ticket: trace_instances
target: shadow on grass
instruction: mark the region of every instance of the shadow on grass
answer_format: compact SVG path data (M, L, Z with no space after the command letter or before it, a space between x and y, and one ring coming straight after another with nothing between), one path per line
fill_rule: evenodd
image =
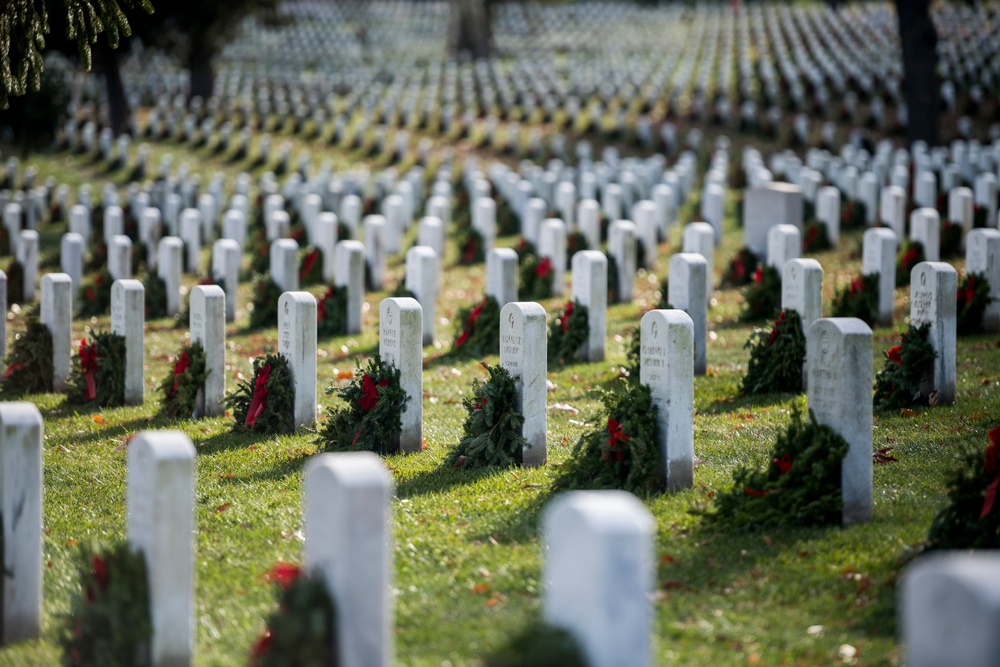
M198 454L210 454L225 450L232 449L254 447L262 447L262 444L279 437L286 437L280 435L264 433L258 433L241 429L235 430L229 427L198 442ZM279 442L273 446L277 448L283 447Z
M503 474L507 469L495 468L458 469L442 465L429 470L419 472L412 476L397 482L396 487L396 496L403 499L421 495L445 492L456 486L473 484L480 480L493 474Z
M502 544L514 544L529 543L538 539L540 517L544 507L557 495L549 488L545 488L525 505L515 511L505 512L500 521L494 525L484 534L471 538L475 540L492 540Z
M757 408L770 407L790 401L805 394L777 393L743 396L739 395L713 401L706 406L704 410L699 411L705 414L724 414Z

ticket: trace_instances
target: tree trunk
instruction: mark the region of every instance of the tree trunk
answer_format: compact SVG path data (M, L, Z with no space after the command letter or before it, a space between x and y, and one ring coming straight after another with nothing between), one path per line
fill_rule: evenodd
M492 39L490 10L487 0L451 0L450 5L449 44L450 51L454 55L465 53L474 58L488 58L492 53Z
M111 129L116 136L128 130L128 123L130 112L128 101L126 97L119 64L117 50L110 47L102 38L99 42L98 53L105 80L108 100Z
M212 96L214 88L214 77L213 62L215 54L213 50L200 35L193 32L190 36L190 43L187 56L187 65L190 79L189 100L197 96L206 101Z
M926 141L931 147L939 144L938 121L940 102L936 68L937 64L936 48L937 42L937 33L930 16L930 0L895 0L903 59L904 81L903 89L908 112L907 139L911 144L918 140Z

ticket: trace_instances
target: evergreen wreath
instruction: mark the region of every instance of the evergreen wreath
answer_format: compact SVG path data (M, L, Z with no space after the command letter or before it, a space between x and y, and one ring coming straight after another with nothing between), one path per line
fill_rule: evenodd
M799 312L792 310L782 310L770 331L763 329L756 329L750 336L743 347L750 350L750 357L746 374L741 381L740 395L753 395L773 393L801 393L803 389L803 377L802 370L806 353L806 342Z
M318 300L317 305L317 335L323 337L343 335L346 331L347 321L348 291L346 287L338 287L330 286Z
M987 224L988 207L976 205L973 208L973 228L985 228Z
M476 357L499 354L500 306L493 296L485 296L475 307L467 307L460 310L456 319L459 324L452 350L454 352Z
M704 512L704 518L711 523L724 523L738 528L759 529L790 525L807 526L842 523L841 467L850 445L829 426L818 424L812 412L805 422L798 408L793 408L792 418L787 430L778 436L771 453L771 461L765 470L743 467L735 471L733 488L714 497L715 512Z
M930 324L926 323L918 327L911 325L905 333L900 334L901 343L885 352L883 369L876 374L873 406L876 411L892 410L928 404L930 396L922 394L921 385L932 376L934 360L937 355L931 345L928 337Z
M110 310L111 300L111 289L114 281L109 271L105 270L95 274L92 278L85 279L80 286L78 302L78 316L87 318L106 314Z
M463 404L468 414L463 426L463 437L457 446L451 450L445 462L448 466L470 468L495 467L509 467L521 464L523 452L529 445L521 434L524 418L518 407L518 396L515 380L505 368L482 363L489 375L487 382L473 381L472 395L463 399Z
M234 417L234 430L245 430L261 434L288 434L294 432L294 387L288 364L284 357L274 354L267 354L254 358L252 376L239 382L237 388L225 397L225 406L231 410Z
M516 234L520 231L520 220L514 210L510 202L502 197L498 197L496 203L496 219L498 235L503 236L508 236Z
M298 566L285 563L276 563L268 573L267 579L274 583L278 598L278 608L267 617L266 628L251 649L249 667L282 667L288 665L337 665L338 661L334 630L335 606L321 575L305 575Z
M6 272L7 280L7 302L8 306L15 304L21 304L24 296L24 268L22 263L13 258Z
M1000 511L995 508L1000 476L1000 425L988 432L989 443L985 455L978 448L966 451L958 456L959 466L949 474L948 504L936 515L930 527L927 538L926 549L1000 549Z
M980 273L966 275L959 284L957 290L957 335L970 335L978 332L982 329L983 317L990 301L990 286L984 274Z
M606 417L602 414L597 420L598 426L580 436L571 456L553 485L556 491L575 489L623 489L641 496L664 490L664 473L661 454L657 445L656 405L652 401L649 387L637 381L626 383L618 391L606 392L602 396Z
M108 250L107 243L102 240L95 244L91 253L83 268L88 272L99 272L102 268L107 266L108 258ZM96 237L99 232L95 231L94 236Z
M144 555L123 541L109 548L97 550L81 547L77 565L79 587L71 597L69 613L63 617L64 627L60 636L64 665L91 667L150 665L149 652L153 631L150 609L147 565Z
M641 370L641 326L637 325L631 330L626 347L626 361L625 370L627 373L626 381L638 384Z
M321 283L323 278L323 271L324 257L321 249L314 246L310 246L303 251L300 263L299 276L299 285L305 287Z
M669 292L669 275L664 277L660 285L659 292L659 298L657 308L660 309L674 309L668 300Z
M493 653L484 659L485 667L586 667L588 663L582 649L576 639L567 631L544 622L534 622L526 625Z
M743 288L744 306L739 318L744 321L750 321L774 317L780 311L781 289L781 275L774 266L758 265L753 277L753 281Z
M572 270L572 257L577 252L589 250L587 238L581 231L573 231L567 235L566 256L566 270Z
M907 241L901 249L897 258L896 273L896 287L903 287L909 285L912 268L925 259L924 249L922 244L917 241Z
M867 222L867 215L865 206L863 202L849 198L841 210L841 230L851 230L863 228Z
M263 274L268 272L270 268L270 243L267 238L267 233L263 222L261 222L261 226L253 231L246 241L246 248L250 255L251 259L250 267L253 274Z
M952 257L959 255L962 247L963 229L962 225L954 223L947 219L941 220L939 235L939 250L941 258Z
M589 314L587 307L575 300L566 302L562 313L551 321L549 328L549 333L547 347L549 364L565 365L574 361L581 348L587 341L590 333Z
M830 249L832 245L830 241L826 224L815 219L811 219L805 223L802 230L802 249L804 253L813 253Z
M5 362L6 366L0 385L0 394L5 398L15 398L31 394L52 392L53 388L52 336L48 327L40 322L37 309L33 309L25 317L25 332L16 334Z
M852 280L850 284L837 291L834 297L832 307L834 317L854 317L862 320L871 326L876 322L878 315L878 291L880 273L876 273L859 275Z
M154 270L146 273L143 279L144 290L145 316L147 321L163 318L167 316L167 290L165 282Z
M126 343L124 337L113 333L91 331L89 344L86 339L81 340L75 362L71 364L67 395L67 402L74 405L92 404L96 407L113 407L124 405Z
M513 248L518 255L519 263L523 262L528 255L537 255L537 249L535 245L524 237L520 237L517 245Z
M551 298L553 289L554 271L550 257L540 257L534 254L526 254L522 259L519 269L519 294L521 299L538 301Z
M459 259L459 264L464 265L471 265L483 262L485 259L485 246L483 238L478 230L469 227L460 231L458 235Z
M253 289L252 309L250 314L249 329L256 329L276 327L278 318L278 304L283 290L272 279L269 273L265 273L254 280Z
M618 274L617 261L611 253L606 253L607 261L607 290L609 303L616 303L620 302L618 279Z
M402 425L401 416L411 398L401 387L401 372L391 362L383 360L379 354L375 354L364 368L359 365L351 382L338 390L333 384L326 389L327 395L336 393L345 405L327 409L327 419L317 439L317 444L327 451L370 451L380 454L388 454L398 452L398 440Z
M419 301L417 294L405 287L405 280L399 280L395 288L390 295L391 298L412 298Z
M188 418L194 415L199 392L203 391L205 381L209 372L206 368L206 357L204 349L200 341L194 341L188 346L182 349L175 362L172 370L160 384L161 402L161 413L172 418L180 417Z
M761 262L761 258L744 245L730 261L723 276L721 284L722 287L738 287L746 285L753 281L754 274L754 270Z

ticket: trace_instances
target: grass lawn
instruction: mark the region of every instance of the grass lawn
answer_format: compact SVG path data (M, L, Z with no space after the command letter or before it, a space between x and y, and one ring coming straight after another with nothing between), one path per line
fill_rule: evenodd
M903 557L924 538L931 519L944 502L944 478L962 446L986 447L986 432L1000 421L1000 336L980 336L958 340L958 398L954 406L875 416L874 448L891 446L898 462L874 466L874 520L845 529L783 529L760 534L706 528L692 511L732 484L732 471L742 465L764 466L775 435L786 426L792 406L805 407L805 396L736 397L749 353L742 347L753 327L736 320L742 300L737 290L718 291L709 313L708 374L695 380L695 485L691 490L644 499L657 522L654 651L657 665L897 664L894 582ZM639 272L635 302L608 308L608 361L549 369L548 466L533 470L462 471L441 467L447 451L459 441L471 380L486 377L478 361L449 356L455 312L482 296L485 267L458 267L454 246L444 262L435 345L424 352L424 453L385 459L397 485L393 519L396 663L408 665L472 665L540 613L541 561L537 519L550 494L549 485L582 432L598 422L599 392L616 387L628 335L645 310L657 304L669 254L680 249L680 229L675 226L653 272ZM146 323L146 405L81 414L56 395L31 396L45 418L44 523L44 623L42 640L0 649L2 665L51 665L59 660L58 638L74 582L74 558L79 542L123 539L125 528L125 438L142 429L177 428L189 434L197 449L196 624L198 665L242 665L275 599L263 575L276 560L300 561L303 546L301 468L316 449L313 435L270 438L233 433L231 419L170 421L159 416L156 390L188 332L167 319ZM391 259L386 291L367 295L363 335L320 340L319 387L344 386L344 374L377 349L377 307L403 276L402 256ZM227 382L230 389L250 370L252 357L276 348L276 329L246 332L250 283L241 286L238 322L228 327ZM860 271L860 233L845 234L840 249L815 255L825 267L824 292L827 308L834 290ZM65 155L36 155L28 161L71 186L90 181L97 195L105 176ZM896 329L875 329L876 371L909 311L908 290L897 290ZM715 283L742 242L730 200L724 241L715 254ZM42 226L42 270L58 270L58 241L65 225ZM203 184L217 166L232 177L238 170L178 146L168 150L201 170ZM107 317L73 324L75 341L89 328L108 329ZM695 201L678 216L683 223L695 218ZM15 332L23 327L22 316L14 313L7 324ZM165 148L152 146L150 165L153 170ZM562 305L555 298L542 304L551 315ZM324 407L337 399L320 394Z

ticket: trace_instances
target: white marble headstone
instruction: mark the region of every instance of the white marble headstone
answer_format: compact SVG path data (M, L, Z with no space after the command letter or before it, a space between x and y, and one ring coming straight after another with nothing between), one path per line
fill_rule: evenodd
M385 298L380 305L380 336L379 353L383 360L400 370L400 383L409 400L401 416L401 431L399 435L398 449L402 452L415 453L422 451L422 328L422 311L420 303L413 298Z
M297 432L310 427L315 423L317 411L317 303L315 297L307 292L285 291L278 300L278 351L287 361L292 377L294 392L294 424Z
M546 314L542 306L533 302L514 302L506 304L500 311L500 363L513 377L517 386L521 413L524 417L522 435L528 443L528 448L522 452L522 464L528 468L545 464L547 456L546 434L547 356Z

